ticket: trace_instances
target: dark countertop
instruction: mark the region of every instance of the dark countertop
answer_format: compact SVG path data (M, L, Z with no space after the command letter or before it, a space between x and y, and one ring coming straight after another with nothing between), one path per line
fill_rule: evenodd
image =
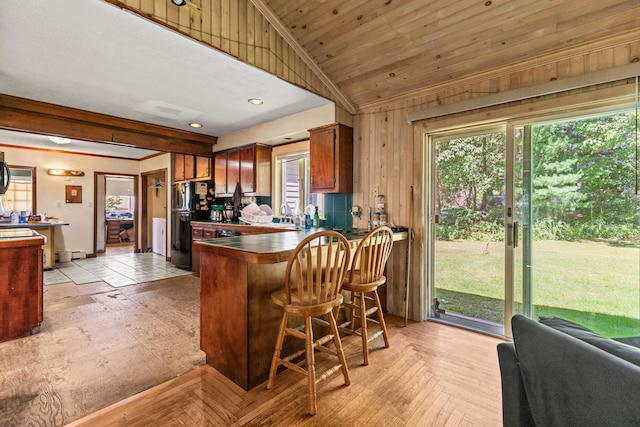
M312 228L279 233L272 233L198 240L193 242L193 249L205 253L239 259L250 263L263 264L283 262L287 261L290 254L301 240L309 234L324 229ZM341 232L350 242L357 242L367 233L366 229L353 229ZM408 232L395 232L394 241L407 240ZM255 227L250 225L242 225L242 227Z

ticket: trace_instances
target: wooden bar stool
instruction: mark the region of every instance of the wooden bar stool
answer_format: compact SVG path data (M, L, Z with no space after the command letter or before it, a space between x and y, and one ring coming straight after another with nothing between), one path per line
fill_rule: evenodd
M346 276L350 258L350 250L347 239L335 231L322 231L309 236L299 243L290 256L287 264L284 289L271 295L272 300L284 310L277 338L269 374L267 390L273 386L278 366L283 366L308 377L309 411L313 416L316 412L316 385L334 373L342 371L346 385L350 385L348 370L335 319L334 312L343 301L341 287ZM332 367L316 380L315 349L337 356L339 364ZM290 336L304 340L305 348L282 358L281 353L285 336ZM328 333L314 340L313 324L320 325ZM289 327L288 322L290 317L305 319L303 324L297 327ZM329 348L332 340L335 344L334 349ZM305 358L296 362L305 353ZM327 320L321 319L325 315ZM302 367L306 363L306 370Z
M385 347L389 348L389 339L377 288L386 282L384 274L386 264L392 248L393 242L392 230L388 227L384 226L372 230L361 240L355 251L352 267L342 289L351 293L350 301L346 301L341 305L349 311L348 319L343 323L339 325L339 331L353 335L358 335L362 337L362 346L364 365L368 365L368 344L380 335L383 335ZM380 329L370 336L367 329L370 322L379 325ZM370 317L373 313L377 313L377 320ZM358 320L360 326L357 330L355 325Z

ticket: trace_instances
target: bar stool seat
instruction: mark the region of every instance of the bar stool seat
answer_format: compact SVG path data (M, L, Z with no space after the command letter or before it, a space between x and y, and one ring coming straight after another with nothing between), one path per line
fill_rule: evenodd
M309 413L313 415L317 412L317 384L337 372L342 371L346 385L350 385L350 379L334 313L343 301L340 291L345 278L350 258L350 249L347 240L336 231L323 231L311 235L300 242L290 256L287 264L284 289L271 295L272 301L284 310L277 337L266 389L271 389L274 383L278 367L283 366L308 377ZM316 379L315 350L337 356L339 363L326 370L320 377ZM304 341L304 348L285 356L281 355L285 336L290 336ZM290 318L304 319L304 324L298 320L298 324L289 326ZM324 332L321 336L314 338L314 324L316 329ZM331 342L335 344L332 349Z
M355 251L352 268L348 274L347 281L343 284L342 289L349 292L351 297L348 301L343 302L341 306L348 311L348 316L345 322L341 323L338 328L340 332L348 334L361 336L362 340L363 364L368 366L369 360L369 343L382 334L385 348L389 347L388 333L378 292L378 288L387 281L384 275L385 267L393 245L393 236L390 227L383 226L372 230L361 240ZM374 334L369 334L368 327L370 323L378 325L379 329ZM370 317L376 313L376 318ZM355 327L359 321L359 328Z

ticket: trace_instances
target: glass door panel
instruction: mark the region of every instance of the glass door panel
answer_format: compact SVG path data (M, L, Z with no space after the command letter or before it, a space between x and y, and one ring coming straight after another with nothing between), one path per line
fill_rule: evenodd
M505 132L502 128L476 132L472 134L441 136L433 140L432 211L434 215L432 271L433 293L433 314L440 319L497 334L503 334L505 298L505 201L506 153Z
M581 324L605 336L616 337L638 335L640 331L640 267L638 243L637 156L634 113L618 114L519 127L515 132L517 168L516 177L517 199L516 214L523 225L521 235L522 251L517 254L516 265L515 311L536 319L540 316L559 316Z

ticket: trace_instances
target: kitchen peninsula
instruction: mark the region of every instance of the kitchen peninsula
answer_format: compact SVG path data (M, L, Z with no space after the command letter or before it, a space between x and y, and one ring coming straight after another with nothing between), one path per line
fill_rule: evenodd
M43 236L44 236L46 241L43 246L43 268L47 270L52 269L55 265L55 227L70 225L66 222L57 220L53 220L49 221L44 221L36 223L25 223L13 224L6 222L0 222L0 229L10 229L27 228L32 229Z
M200 252L201 302L201 348L206 354L206 362L246 390L252 389L267 379L278 328L282 313L280 308L271 302L270 294L283 288L285 271L289 256L296 246L309 233L319 229L297 231L199 240L194 242L194 250ZM351 242L357 243L367 231L357 230L343 235ZM406 240L408 234L404 232L394 233L394 241Z

